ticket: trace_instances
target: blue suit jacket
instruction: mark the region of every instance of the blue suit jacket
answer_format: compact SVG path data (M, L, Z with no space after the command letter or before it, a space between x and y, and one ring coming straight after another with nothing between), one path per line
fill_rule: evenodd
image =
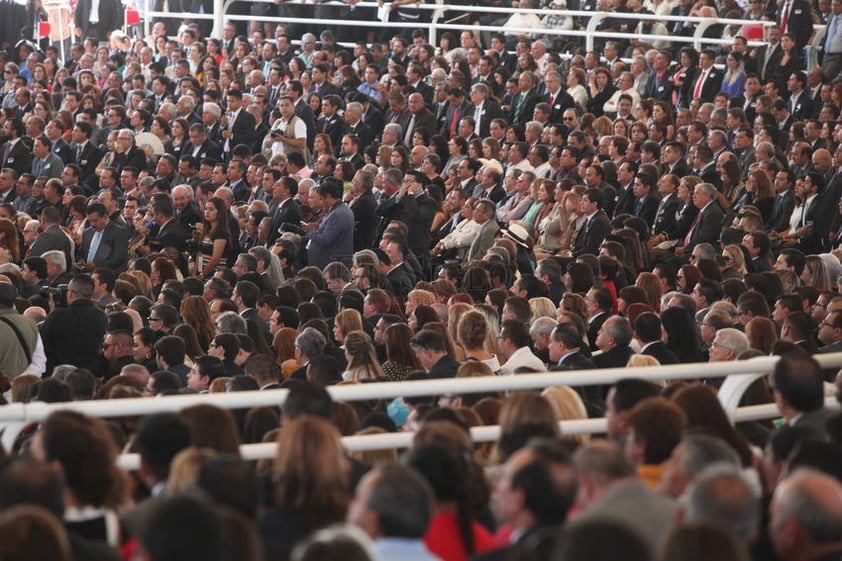
M104 229L100 243L93 261L96 265L110 268L118 274L126 269L128 260L128 230L120 227L110 220ZM80 257L86 261L94 233L93 227L88 227L83 234L82 250Z
M354 216L352 210L344 203L339 203L327 213L317 228L309 233L308 237L310 241L307 250L308 264L317 266L322 269L329 263L338 261L340 257L351 257L354 252L353 244Z

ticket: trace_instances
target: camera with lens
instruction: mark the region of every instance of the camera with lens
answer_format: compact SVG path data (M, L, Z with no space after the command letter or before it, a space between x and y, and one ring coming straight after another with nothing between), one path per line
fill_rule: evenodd
M188 238L185 245L187 253L194 253L198 250L200 242L194 238Z
M280 226L279 230L282 232L287 232L296 234L300 236L305 237L307 234L305 230L296 224L292 223L285 222Z
M39 290L38 295L48 299L52 295L54 303L56 307L67 307L67 296L69 285L67 284L60 284L54 287L43 287Z

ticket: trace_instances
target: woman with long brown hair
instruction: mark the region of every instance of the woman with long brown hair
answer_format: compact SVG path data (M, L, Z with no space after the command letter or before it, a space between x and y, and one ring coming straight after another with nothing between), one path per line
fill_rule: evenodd
M194 236L199 242L195 258L193 274L202 278L209 278L219 266L225 266L232 255L232 239L227 218L227 210L221 198L213 197L206 202L204 210L204 222L196 225Z
M345 337L343 347L348 365L342 376L344 381L376 380L384 375L378 362L373 343L368 334L361 330L349 332Z
M196 332L201 347L206 350L213 339L215 332L215 328L208 303L202 296L189 296L182 301L181 312L183 322L193 327Z
M273 477L275 485L273 507L259 519L260 534L265 541L281 547L290 547L313 531L344 521L350 500L349 464L341 444L339 432L330 421L313 416L304 416L300 418L285 420L278 435Z
M409 372L423 368L411 348L409 343L414 334L408 325L399 322L388 327L384 335L387 359L382 365L383 373L392 381L404 380Z

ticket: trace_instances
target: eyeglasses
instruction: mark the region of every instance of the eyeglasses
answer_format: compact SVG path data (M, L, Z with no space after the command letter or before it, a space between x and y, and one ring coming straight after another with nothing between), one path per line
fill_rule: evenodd
M146 319L150 322L155 322L162 321L161 318L154 318L150 316Z

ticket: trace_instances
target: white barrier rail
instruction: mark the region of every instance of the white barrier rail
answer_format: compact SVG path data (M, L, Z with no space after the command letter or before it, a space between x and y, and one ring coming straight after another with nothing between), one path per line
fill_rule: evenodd
M617 39L640 38L690 44L700 50L703 45L730 44L733 40L703 37L704 32L712 25L753 25L770 26L775 22L738 19L623 13L574 10L563 10L564 15L588 20L585 30L565 30L541 28L504 28L505 33L527 33L533 35L584 37L586 50L594 50L594 38ZM261 17L227 14L233 0L214 0L213 16L194 14L173 14L149 10L148 0L144 0L146 5L145 36L150 35L151 18L163 18L182 17L215 20L212 36L219 37L225 21L253 21L283 23L301 23L311 25L352 26L370 26L380 28L409 29L426 28L429 32L428 41L435 46L438 33L443 30L465 30L500 32L500 26L462 25L439 21L446 12L479 13L498 14L508 16L514 13L526 13L540 16L560 14L558 10L540 9L519 10L488 6L467 6L443 4L419 4L418 8L432 13L431 22L413 23L329 19L321 18L286 18L265 16ZM606 19L639 21L658 21L662 22L681 21L697 25L692 36L639 35L632 32L600 32L595 28ZM358 2L354 7L376 9L380 6L375 2ZM257 2L275 4L274 0L251 0ZM750 41L749 46L762 45L763 41ZM826 26L813 26L818 30Z
M385 434L349 436L342 438L343 447L350 452L389 449L410 448L414 435L411 431ZM607 423L605 418L564 421L559 423L563 435L593 434L606 433ZM735 421L740 422L765 420L779 417L780 413L775 403L763 405L742 407L735 412ZM243 458L249 461L274 458L277 450L277 443L244 444L239 449ZM484 426L471 428L471 435L474 443L492 442L498 440L500 433L500 426ZM127 470L138 470L140 459L138 454L122 454L118 459L118 466ZM827 399L826 406L836 409L840 406L835 399Z

